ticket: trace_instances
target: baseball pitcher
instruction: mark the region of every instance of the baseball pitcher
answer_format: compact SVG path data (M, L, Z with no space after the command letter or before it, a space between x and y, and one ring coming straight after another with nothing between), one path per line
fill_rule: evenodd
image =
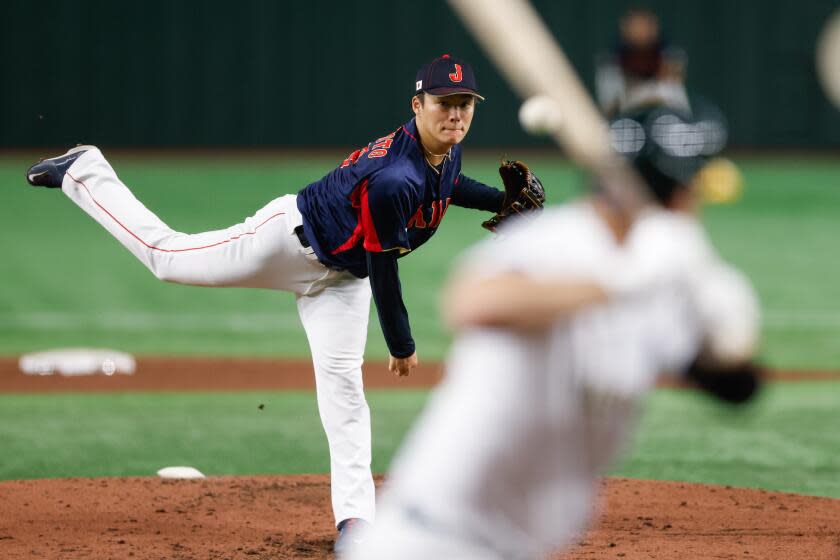
M480 95L469 63L443 54L417 72L412 107L415 117L394 131L351 153L335 170L295 194L277 198L243 222L226 229L195 234L176 232L150 211L129 191L97 147L81 146L31 166L26 175L30 185L58 188L107 230L161 280L190 285L254 287L293 292L313 357L320 416L328 439L331 459L332 505L339 533L336 549L343 547L345 530L360 520L374 521L374 487L370 469L371 443L369 411L363 391L362 366L371 294L376 304L380 323L390 353L389 370L406 376L418 361L398 276L398 259L417 249L435 234L451 204L497 213L497 219L523 209L513 197L461 174L461 143L468 132ZM529 201L528 209L541 207L542 199ZM540 184L529 174L529 183Z

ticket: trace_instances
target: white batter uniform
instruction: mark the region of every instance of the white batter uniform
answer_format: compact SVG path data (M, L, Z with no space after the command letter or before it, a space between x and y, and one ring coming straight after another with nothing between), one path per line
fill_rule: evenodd
M612 461L633 426L635 407L662 371L679 371L697 355L704 333L690 272L718 262L698 224L689 218L661 211L637 223L625 245L619 245L588 202L546 210L537 221L515 225L500 240L482 243L468 254L462 266L476 276L518 271L534 278L594 279L614 295L607 304L590 307L559 321L548 331L525 334L502 329L476 328L459 334L446 365L446 376L393 464L379 508L377 524L368 530L345 558L351 560L420 559L503 560L542 558L572 542L586 527L593 510L599 473Z
M314 366L319 413L328 439L331 461L332 506L337 521L352 517L374 520L374 486L370 470L371 453L370 416L363 389L361 368L367 332L371 293L369 281L322 266L310 248L304 248L293 230L303 222L293 194L277 198L243 222L223 230L192 234L174 231L138 201L121 181L97 148L80 155L63 179L62 192L98 222L133 254L159 279L180 284L264 288L295 293L299 314L309 342Z

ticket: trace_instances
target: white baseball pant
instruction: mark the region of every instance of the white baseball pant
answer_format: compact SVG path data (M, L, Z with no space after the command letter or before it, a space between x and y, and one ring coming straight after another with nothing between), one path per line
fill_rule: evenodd
M180 284L264 288L291 292L296 295L298 311L309 342L314 366L319 413L328 439L331 461L332 504L336 522L352 517L374 521L374 486L370 468L371 454L370 413L363 393L362 366L371 297L369 282L347 273L328 269L317 260L311 248L304 248L293 230L303 222L293 194L277 198L241 223L222 230L191 234L174 231L143 205L119 179L111 166L97 149L92 149L78 158L65 175L61 190L75 203L98 222L133 254L159 279Z

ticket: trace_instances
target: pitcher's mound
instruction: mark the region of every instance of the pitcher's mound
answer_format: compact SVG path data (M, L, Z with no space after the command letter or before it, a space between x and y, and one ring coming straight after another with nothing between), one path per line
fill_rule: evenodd
M119 558L137 560L180 559L239 560L329 558L335 533L330 507L327 475L299 475L280 477L228 477L174 481L151 478L54 479L0 482L0 544L3 559ZM604 512L594 530L582 537L580 545L563 557L571 559L624 559L694 560L708 558L837 560L840 556L840 500L714 486L609 478L604 484Z

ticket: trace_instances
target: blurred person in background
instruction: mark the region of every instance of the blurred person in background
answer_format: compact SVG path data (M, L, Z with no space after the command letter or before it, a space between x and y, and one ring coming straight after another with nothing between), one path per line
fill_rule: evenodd
M685 50L671 44L662 34L658 17L649 9L633 8L620 18L618 43L610 52L599 55L596 59L596 96L601 109L608 118L620 112L654 106L663 106L687 112L691 109L684 85L687 61Z

